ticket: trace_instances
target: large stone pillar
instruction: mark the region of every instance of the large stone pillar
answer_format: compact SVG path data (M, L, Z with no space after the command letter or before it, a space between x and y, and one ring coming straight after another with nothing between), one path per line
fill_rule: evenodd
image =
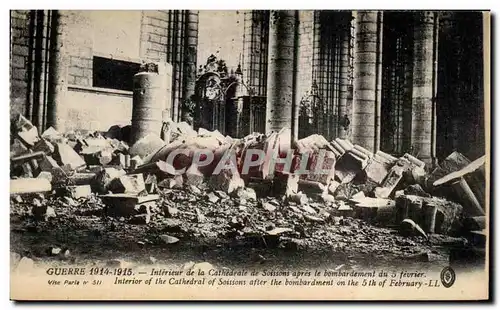
M294 86L295 52L297 12L292 10L282 10L278 11L271 11L270 17L269 38L268 68L267 89L266 120L266 133L272 131L278 131L284 128L293 129L292 119L293 115L292 111L294 104Z
M183 100L190 100L194 94L195 90L197 67L197 55L198 35L199 13L198 11L188 10L186 13L186 31L184 57L184 75ZM191 115L185 115L186 111L182 109L181 118L184 120L191 117Z
M352 133L352 141L374 152L378 150L380 143L380 80L382 37L382 12L372 11L360 11L355 13L355 34L354 57L354 83Z
M65 47L65 42L66 30L65 32L66 20L61 11L55 10L52 14L50 40L49 51L50 49L49 67L47 109L47 127L51 126L59 130L64 130L64 125L60 114L61 106L64 105L66 90L67 90L68 64L69 61Z
M339 91L339 102L337 122L338 128L337 130L339 138L347 138L347 123L350 118L348 114L347 105L349 94L349 87L350 83L349 79L350 61L349 59L350 55L351 27L352 12L346 12L342 17L342 29L340 41L341 46L340 48Z
M431 163L435 156L435 126L435 82L436 78L435 73L436 51L435 53L436 19L434 12L416 12L414 18L415 23L414 32L414 48L412 106L411 141L412 153L425 162Z

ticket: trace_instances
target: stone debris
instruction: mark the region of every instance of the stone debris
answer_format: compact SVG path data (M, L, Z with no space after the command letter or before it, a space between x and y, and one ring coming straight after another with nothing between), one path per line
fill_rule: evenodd
M104 133L60 133L50 127L41 136L30 122L21 116L13 128L11 147L11 210L30 204L29 215L40 221L51 221L70 211L80 215L98 215L120 225L145 225L149 227L161 227L153 239L140 241L146 246L155 240L164 244L175 244L182 240L215 237L230 237L244 240L254 246L296 248L306 247L310 239L332 247L346 246L343 238L348 237L363 243L369 234L384 232L382 238L403 243L421 239L430 240L436 236L481 238L486 230L485 183L484 173L485 157L471 161L455 151L428 174L426 164L408 153L398 158L381 151L373 153L345 139L336 139L330 142L320 135L312 135L291 143L289 129L267 135L253 133L241 139L226 138L219 131L195 130L185 123L164 122L161 136L148 135L129 147L125 139L129 134L124 127L114 127ZM250 154L251 149L263 151L266 155L260 163L243 172L243 160L248 157L253 161L259 159ZM287 173L283 163L275 163L269 158L273 153L285 159L289 150L293 151L292 169ZM424 248L413 257L430 260L434 258ZM205 150L197 162L192 162L195 157L194 150ZM212 154L215 161L208 165L201 163ZM172 162L167 159L174 151L179 152ZM227 168L214 173L222 161ZM391 244L377 244L390 251ZM301 169L308 169L308 174L296 173ZM300 162L302 154L306 154L305 163ZM234 157L225 157L229 150ZM23 213L22 208L13 212ZM312 172L320 169L320 175ZM46 196L32 197L42 193Z

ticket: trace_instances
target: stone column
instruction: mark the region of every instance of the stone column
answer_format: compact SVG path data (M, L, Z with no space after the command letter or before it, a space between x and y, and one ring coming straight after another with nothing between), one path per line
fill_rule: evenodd
M297 12L292 10L281 10L279 11L271 11L270 17L269 38L268 68L267 89L266 120L266 133L272 131L278 131L284 128L292 129L292 119L293 115L292 111L294 102L294 70Z
M425 162L431 163L435 154L435 67L435 34L436 20L434 12L419 12L415 14L414 41L412 107L411 140L412 153Z
M348 89L349 85L349 74L350 66L349 66L351 30L351 26L352 12L347 12L342 17L342 30L340 56L339 92L338 120L338 137L343 139L347 137L346 124L343 122L346 121L345 115L349 120L350 118L347 111L347 104L349 93Z
M195 92L196 77L197 69L197 55L198 35L199 13L198 11L188 10L186 13L186 34L185 38L184 61L184 67L183 100L189 100ZM181 117L183 119L193 117L190 115L185 115L185 111L183 109Z
M379 90L380 86L379 77L380 79L381 50L382 46L381 41L382 12L372 11L361 11L355 13L355 33L354 58L354 79L353 86L354 90L353 101L352 142L360 145L373 152L377 151L379 147L380 127L380 117L379 113L380 101Z
M67 89L68 65L69 61L65 47L65 37L66 33L65 29L66 21L65 17L59 10L54 10L51 23L50 44L49 74L47 108L47 127L51 126L59 130L64 130L63 126L64 126L60 116L60 111L61 105L64 105L64 99Z

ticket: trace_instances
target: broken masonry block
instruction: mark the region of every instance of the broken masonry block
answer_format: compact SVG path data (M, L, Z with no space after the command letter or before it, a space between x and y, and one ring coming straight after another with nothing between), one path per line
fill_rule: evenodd
M16 179L10 179L10 194L13 195L19 194L36 193L51 192L52 188L50 181L46 179L42 178L20 178Z
M286 191L285 194L287 197L291 195L295 194L299 191L298 188L298 184L300 175L296 174L288 174L287 177Z
M325 185L329 184L333 180L335 176L335 167L336 161L334 153L330 151L326 151L322 160L321 167L317 167L320 165L319 151L314 153L309 157L308 167L309 165L309 173L305 177L306 180L319 182ZM329 173L322 173L327 171Z
M251 200L255 201L257 200L257 196L256 192L253 188L245 187L243 188L239 188L236 192L236 198L237 196L240 200L244 200L246 201Z
M64 141L63 135L57 131L52 127L50 127L44 131L41 135L41 139L42 138L54 144L61 143Z
M297 203L295 204L301 205L301 206L306 204L308 202L308 198L307 195L301 192L298 192L298 193L290 195L287 197L287 201Z
M56 149L54 153L54 159L62 166L66 166L73 170L75 170L81 167L86 165L85 161L81 158L79 154L74 151L69 145L61 143L56 145Z
M431 195L425 192L423 188L418 184L412 184L405 188L403 192L404 192L405 195L413 195L425 197L431 197Z
M148 135L140 139L131 146L128 153L132 156L139 155L142 159L151 154L155 153L165 146L165 142L158 135L149 134Z
M41 178L46 179L50 182L52 183L53 179L52 173L46 171L42 171L38 174L37 178Z
M156 175L152 174L148 174L145 181L146 191L151 194L156 193L157 191L157 179Z
M399 222L403 221L405 219L410 219L420 224L422 220L422 214L423 200L419 196L409 195L402 195L397 198L396 201L397 210L396 215L396 221Z
M157 184L158 187L161 188L178 189L182 189L183 187L184 182L183 177L182 175L177 175L173 176L170 176L164 179Z
M380 186L375 188L374 193L376 197L381 198L389 198L393 192L400 183L402 179L404 174L410 167L410 162L404 158L400 158L396 163L391 169L386 177Z
M68 177L69 181L70 184L79 185L91 185L95 179L97 175L97 173L89 172L78 172L73 174Z
M336 181L332 180L328 186L328 192L333 195L335 195L335 194L337 190L340 185L340 183Z
M133 175L123 175L113 179L107 187L107 191L108 190L114 193L137 194L141 192L145 191L145 183L142 174L135 174Z
M130 161L129 167L132 171L136 169L140 166L143 165L143 161L142 161L141 157L136 155L137 156L133 156L135 157L130 158ZM130 157L130 154L129 156Z
M99 196L102 200L106 207L106 213L108 216L121 217L125 217L132 216L140 214L145 214L150 213L151 207L155 205L157 200L159 199L159 195L153 195L139 196L132 194L107 194Z
M96 175L93 181L93 188L95 188L97 192L106 193L108 190L108 188L113 180L122 176L126 174L126 172L125 171L121 169L119 170L115 168L108 167L103 169L100 173L96 174Z
M374 155L371 160L368 164L365 169L366 174L368 179L378 185L380 185L388 174L392 166L396 163L397 160L398 159L390 155L381 151L377 151Z
M350 201L354 204L353 208L355 217L363 219L367 221L371 221L375 219L378 213L378 210L381 209L379 221L384 217L382 216L383 212L386 218L388 213L395 215L396 211L395 202L389 199L374 198L368 197L360 197L358 198L351 198ZM384 220L385 221L389 221L391 220Z
M367 150L357 145L354 146L354 147L342 155L336 163L335 166L335 175L341 183L348 183L352 181L356 176L359 173L366 167L369 161L373 154Z
M39 136L37 128L26 118L20 114L14 124L15 132L16 136L23 142L27 145L31 147L39 140Z
M55 148L53 144L46 140L42 138L33 146L32 151L35 152L41 151L48 155L52 154L55 150Z
M187 185L200 186L204 181L204 176L200 171L198 167L199 166L194 163L186 170L185 175L185 182Z
M462 200L469 216L485 215L485 179L484 175L485 155L475 160L465 167L458 171L453 172L437 180L433 184L433 186L437 187L445 185L450 185ZM470 184L469 184L466 179L472 180Z
M436 223L436 218L438 209L436 205L431 203L426 203L422 205L422 227L425 232L429 234L433 234L435 233Z
M74 186L68 186L67 189L71 196L76 199L83 198L87 198L87 197L91 196L92 193L90 185L76 185Z
M236 170L233 171L229 169L224 169L218 174L213 175L209 178L208 183L211 188L215 190L220 190L225 192L229 194L234 191L245 186L244 182L241 178L239 174Z

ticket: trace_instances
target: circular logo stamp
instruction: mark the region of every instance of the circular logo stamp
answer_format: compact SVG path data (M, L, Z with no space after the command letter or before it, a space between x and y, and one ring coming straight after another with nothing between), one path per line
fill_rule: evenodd
M440 276L441 280L441 281L444 287L449 288L455 283L456 277L455 271L450 267L449 266L442 269Z

